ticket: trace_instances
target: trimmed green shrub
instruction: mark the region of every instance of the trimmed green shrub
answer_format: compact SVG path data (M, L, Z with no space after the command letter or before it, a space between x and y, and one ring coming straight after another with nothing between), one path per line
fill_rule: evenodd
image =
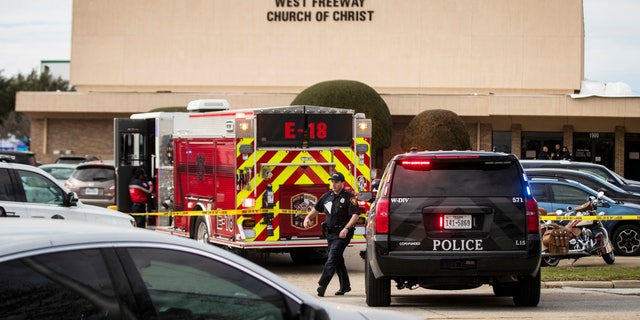
M406 152L414 147L420 150L467 150L471 149L470 138L465 122L455 113L449 110L437 109L423 111L414 117L405 129L401 144L401 148Z
M390 146L392 133L392 122L390 112L385 102L375 90L366 84L357 81L345 80L333 80L318 83L309 87L301 92L296 97L291 103L291 105L310 105L349 109L353 109L357 113L364 113L368 119L372 119L372 158L381 153L382 149ZM372 164L374 167L377 163L372 160ZM383 161L380 156L378 162Z

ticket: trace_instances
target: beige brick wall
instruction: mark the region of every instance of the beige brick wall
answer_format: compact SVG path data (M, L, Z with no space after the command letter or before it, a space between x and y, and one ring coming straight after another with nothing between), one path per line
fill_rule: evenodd
M74 155L94 155L104 160L113 160L113 119L38 119L32 121L31 129L32 133L31 150L35 152L40 163L52 163L59 155L54 153L55 150L59 150L62 156L68 150ZM45 127L48 133L45 136Z

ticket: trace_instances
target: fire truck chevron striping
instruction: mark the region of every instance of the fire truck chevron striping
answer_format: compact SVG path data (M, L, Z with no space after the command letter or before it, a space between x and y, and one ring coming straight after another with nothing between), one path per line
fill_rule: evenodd
M371 120L351 110L313 106L291 106L234 110L230 110L227 103L218 101L209 104L223 106L217 111L183 113L152 113L132 115L130 119L115 119L115 147L117 178L117 202L119 211L128 212L130 208L126 187L134 168L143 167L153 178L157 196L152 206L158 208L157 213L149 213L149 223L157 230L237 249L261 249L291 252L293 258L308 257L309 251L299 249L320 249L326 247L326 241L322 237L320 224L325 219L323 214L311 229L303 229L302 224L304 217L323 193L329 190L329 178L335 171L345 174L345 186L355 193L370 190L370 162ZM352 244L363 244L365 215L361 216ZM201 100L189 105L207 104Z

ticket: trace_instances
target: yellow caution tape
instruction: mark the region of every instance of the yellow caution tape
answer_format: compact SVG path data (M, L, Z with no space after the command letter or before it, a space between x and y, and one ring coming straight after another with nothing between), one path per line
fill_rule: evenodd
M276 215L281 214L307 214L310 212L298 210L284 209L247 209L241 210L235 209L237 210L217 210L195 211L183 211L161 212L137 213L130 213L130 215L135 216L192 216L215 215L257 215L272 214Z
M603 216L540 216L540 220L560 220L564 221L571 220L640 220L640 215L607 215Z

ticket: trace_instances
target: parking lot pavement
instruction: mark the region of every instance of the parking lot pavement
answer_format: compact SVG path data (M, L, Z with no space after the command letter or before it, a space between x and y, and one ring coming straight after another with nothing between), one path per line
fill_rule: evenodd
M322 271L322 265L314 265L300 266L294 265L287 254L272 254L266 263L263 258L254 256L252 260L261 264L272 271L314 295L317 285L317 279ZM562 287L617 289L624 288L640 288L640 280L614 280L612 281L554 281L544 282L541 284L543 288L564 288ZM364 262L359 255L360 250L364 250L363 246L356 247L348 247L345 253L345 260L352 284L353 291L348 295L360 295L364 296ZM595 266L606 266L611 268L622 267L640 267L640 256L634 257L630 257L616 256L614 265L607 265L601 257L594 256L579 259L572 264L572 260L565 259L560 261L559 265L554 268L563 268ZM327 291L333 297L333 291L338 290L337 277L330 285Z

